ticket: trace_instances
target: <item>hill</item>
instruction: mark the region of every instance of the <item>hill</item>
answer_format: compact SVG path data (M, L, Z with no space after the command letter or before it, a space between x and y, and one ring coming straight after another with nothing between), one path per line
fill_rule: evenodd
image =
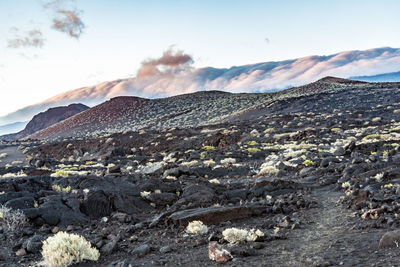
M18 132L19 133L5 135L0 137L0 139L7 140L12 140L21 139L26 137L36 132L47 128L52 125L62 121L79 113L90 108L82 104L71 104L66 106L51 108L44 112L42 112L34 116L31 121L27 124L23 130Z
M247 118L251 114L266 113L275 108L278 104L290 101L297 101L297 97L303 99L315 98L317 102L310 102L309 106L314 107L325 100L319 96L331 94L341 98L351 93L355 99L361 99L367 95L377 94L376 98L371 100L378 104L381 98L378 93L383 88L396 86L385 84L374 84L331 77L326 77L307 85L273 93L249 93L235 94L218 91L206 91L159 99L148 99L133 97L117 97L103 103L62 122L29 136L34 139L50 138L79 137L91 138L124 131L135 131L148 128L160 130L173 127L188 128L202 125L217 124L221 122ZM289 108L298 111L306 107L302 104L294 103ZM338 102L338 105L351 105L347 100L342 103ZM326 103L319 108L327 108L333 105ZM389 92L396 94L396 90L392 88ZM356 103L361 106L366 103Z

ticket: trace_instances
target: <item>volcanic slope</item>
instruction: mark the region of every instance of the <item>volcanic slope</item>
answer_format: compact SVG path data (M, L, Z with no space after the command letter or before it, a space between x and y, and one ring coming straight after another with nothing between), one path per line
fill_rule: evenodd
M146 99L134 97L118 97L114 98L66 120L30 136L30 138L39 139L48 138L52 139L62 137L96 137L112 133L127 131L135 131L145 128L152 128L159 129L177 127L192 127L197 125L201 125L217 123L227 116L235 114L246 110L255 105L264 102L270 98L269 94L234 94L217 91L206 91L160 99Z
M325 112L337 109L358 107L365 108L378 104L382 101L389 102L398 98L398 83L370 83L354 81L332 77L326 77L313 83L303 86L289 89L275 93L234 94L217 91L206 91L159 99L148 99L133 97L117 97L110 100L68 119L36 133L28 137L34 139L53 139L69 137L99 137L104 135L127 131L136 131L147 128L156 129L166 129L176 127L185 128L231 121L253 119L262 114L304 112Z
M12 140L21 139L36 132L62 121L83 111L84 111L90 108L86 105L80 104L69 104L71 105L51 108L44 112L39 113L32 118L23 130L13 134L3 135L5 136L0 136L0 139L5 140Z

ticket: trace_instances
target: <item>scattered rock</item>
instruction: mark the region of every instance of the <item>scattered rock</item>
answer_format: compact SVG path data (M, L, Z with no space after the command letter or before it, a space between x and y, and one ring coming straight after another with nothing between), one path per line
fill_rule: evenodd
M400 230L395 230L397 231L392 231L385 233L382 237L379 242L379 248L399 248L400 246Z
M252 212L251 208L245 207L237 206L235 207L220 207L200 208L192 209L181 211L176 212L170 215L169 219L182 225L186 226L189 221L199 220L206 224L215 224L231 220L246 218L251 216Z
M213 261L220 262L227 262L231 260L233 258L229 251L228 251L225 249L215 241L211 241L210 243L209 241L208 249L209 259Z
M147 244L143 244L145 245L142 245L134 249L130 252L133 255L135 255L139 257L142 257L146 255L150 252L151 249L149 245Z

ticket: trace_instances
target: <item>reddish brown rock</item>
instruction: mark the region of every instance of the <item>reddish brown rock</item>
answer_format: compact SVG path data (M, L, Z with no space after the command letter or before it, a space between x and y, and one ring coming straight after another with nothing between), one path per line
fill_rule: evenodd
M233 258L229 251L228 251L225 249L215 241L211 241L208 246L209 258L210 260L218 262L225 262L229 261Z

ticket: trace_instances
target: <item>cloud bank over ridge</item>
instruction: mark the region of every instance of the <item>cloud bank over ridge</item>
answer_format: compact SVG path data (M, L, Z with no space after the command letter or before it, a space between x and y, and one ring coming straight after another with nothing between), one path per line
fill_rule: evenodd
M163 97L204 90L220 90L232 92L264 92L283 89L294 86L298 86L309 83L326 76L335 76L344 78L363 75L372 75L400 71L400 49L385 47L360 51L348 51L326 56L312 56L276 62L265 62L227 68L193 68L193 57L183 51L170 48L159 58L145 60L135 77L101 83L94 86L85 87L69 91L55 96L35 105L21 110L13 115L13 121L25 119L30 115L29 108L36 111L41 106L55 106L78 102L89 105L97 104L115 96L124 95L131 95L143 97ZM0 125L13 122L3 116L0 120Z

